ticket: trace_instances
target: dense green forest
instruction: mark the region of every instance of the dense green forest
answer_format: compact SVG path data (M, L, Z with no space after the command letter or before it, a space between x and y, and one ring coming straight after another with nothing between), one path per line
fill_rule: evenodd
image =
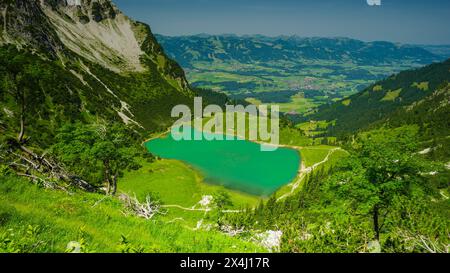
M382 129L361 133L347 148L351 155L334 166L322 168L307 177L304 181L298 193L280 201L274 196L265 203L261 203L257 208L238 215L227 215L219 219L221 225L230 225L237 229L281 229L284 233L281 251L288 252L448 252L449 204L448 200L449 178L450 172L441 164L427 160L426 156L418 156L417 126L407 126L394 129Z
M356 132L358 129L367 127L373 123L388 118L392 113L400 108L408 106L425 98L431 96L436 90L440 90L447 87L450 77L449 69L450 67L450 60L430 65L419 69L406 71L393 75L386 79L373 84L366 89L359 93L332 104L319 107L314 114L309 115L304 119L313 120L323 120L334 121L333 126L328 127L331 135L344 136ZM429 105L431 110L436 105ZM410 115L404 114L405 118Z

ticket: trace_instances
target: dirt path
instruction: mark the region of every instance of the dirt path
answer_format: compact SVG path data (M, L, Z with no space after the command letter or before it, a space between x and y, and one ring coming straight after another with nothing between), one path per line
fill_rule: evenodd
M159 133L157 133L157 134L153 136L148 139L145 139L142 143L141 145L143 145L147 142L160 138L171 132L171 129L167 129L169 130Z
M279 201L293 194L295 191L300 185L303 180L306 176L307 175L311 173L320 166L326 163L330 158L332 154L339 150L342 150L342 148L338 147L330 150L325 158L321 161L309 167L305 167L304 161L302 161L301 170L300 168L299 174L296 180L288 186L291 186L291 191L283 195L276 200Z
M179 205L164 205L160 207L167 208L176 208L187 211L197 211L208 212L212 210L211 208L205 208L201 209L189 208L183 207ZM223 213L238 213L242 211L243 210L222 210Z
M207 208L203 209L199 209L189 208L183 207L179 205L164 205L160 207L167 208L176 208L187 211L198 211L207 212L211 210L212 209Z

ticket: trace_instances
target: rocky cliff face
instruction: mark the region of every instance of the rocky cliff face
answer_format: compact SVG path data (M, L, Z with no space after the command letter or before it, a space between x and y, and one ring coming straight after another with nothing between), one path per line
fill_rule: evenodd
M115 8L110 1L80 1L81 5L79 5L74 1L69 4L64 0L54 1L45 0L41 6L43 11L52 24L59 37L66 47L89 60L97 63L115 72L129 71L136 72L143 72L145 69L140 59L145 53L142 51L141 46L136 39L133 27L134 23Z
M0 0L0 49L12 45L23 51L31 52L65 70L67 76L80 83L76 87L68 86L62 90L46 90L41 96L52 97L48 95L74 97L81 102L78 111L108 119L117 119L137 129L160 129L170 125L170 111L173 105L189 102L193 94L184 76L184 72L177 63L168 58L154 37L149 26L131 19L125 15L109 0ZM6 108L13 113L16 106L9 104ZM15 115L4 115L4 119L13 118ZM64 82L68 79L53 79ZM0 99L0 106L5 105ZM6 61L5 66L11 64ZM42 88L52 88L48 86Z
M116 14L120 12L109 0L40 0L40 5L50 7L56 11L62 11L66 13L70 13L79 21L83 23L87 23L91 20L98 22L100 22L105 19L115 19Z
M24 0L6 0L4 1L0 1L0 17L1 27L0 44L7 44L11 43L15 44L19 47L30 47L47 55L55 56L64 50L64 46L54 30L51 22L45 15L38 1Z
M0 22L2 22L2 34L0 38L0 43L14 43L21 47L31 47L54 58L70 57L68 50L117 73L126 72L145 72L149 66L155 66L176 88L187 89L187 84L182 69L167 57L151 32L150 28L146 25L132 20L126 16L109 0L5 0L0 3Z

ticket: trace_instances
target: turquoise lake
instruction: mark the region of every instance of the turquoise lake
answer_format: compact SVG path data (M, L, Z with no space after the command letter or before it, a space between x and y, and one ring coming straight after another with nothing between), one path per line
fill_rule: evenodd
M262 152L260 148L260 144L244 140L238 139L223 141L217 140L187 140L175 141L170 134L168 136L156 139L146 142L146 148L153 154L162 158L180 160L190 165L201 172L205 178L206 183L222 185L227 188L259 196L268 196L283 186L291 182L298 174L301 159L299 152L293 149L284 148L280 148L275 151L267 152Z

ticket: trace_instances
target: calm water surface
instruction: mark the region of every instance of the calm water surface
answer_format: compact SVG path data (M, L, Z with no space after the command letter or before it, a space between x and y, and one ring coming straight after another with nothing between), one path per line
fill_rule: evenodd
M215 140L211 141L203 140L199 141L187 140L175 141L170 135L149 141L146 144L147 149L153 154L163 158L181 160L202 172L207 183L223 185L228 188L237 190L255 195L263 196L267 196L274 192L282 186L289 183L296 177L299 170L300 162L300 156L298 151L286 148L281 148L272 152L262 152L260 149L260 144L244 140L238 139L227 141L223 141Z

